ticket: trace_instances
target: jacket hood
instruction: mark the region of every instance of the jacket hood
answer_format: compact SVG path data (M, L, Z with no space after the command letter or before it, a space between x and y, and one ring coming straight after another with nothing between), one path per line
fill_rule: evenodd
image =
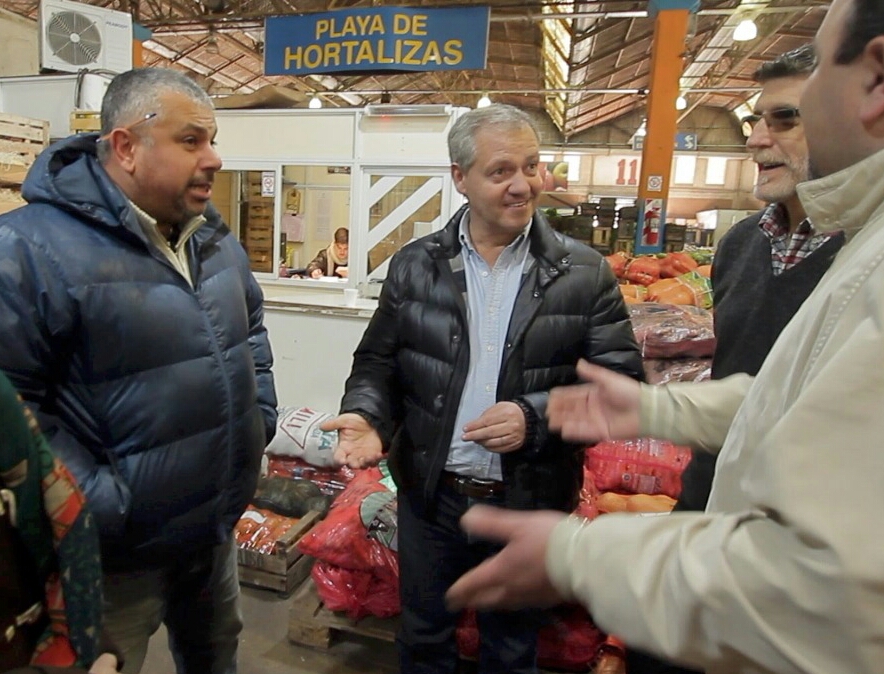
M122 238L134 237L146 245L147 241L137 217L124 193L112 180L97 158L97 133L71 135L53 144L39 155L27 176L22 188L22 195L27 202L48 204L87 220L94 225L114 230ZM215 208L209 205L204 215L209 226L203 225L195 238L199 243L227 232Z
M28 174L22 188L22 195L30 203L46 203L108 227L118 228L126 225L138 233L140 228L125 196L106 173L97 158L97 133L71 136L55 143L40 154Z

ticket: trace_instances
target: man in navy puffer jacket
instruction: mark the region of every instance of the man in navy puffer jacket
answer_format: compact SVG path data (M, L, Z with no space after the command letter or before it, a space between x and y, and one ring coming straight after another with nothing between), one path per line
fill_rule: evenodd
M209 204L213 179L222 163L212 144L217 130L210 98L190 80L171 70L140 68L115 77L102 104L102 133L69 137L40 154L22 189L29 204L0 218L0 366L36 413L53 449L78 478L99 526L105 576L106 628L126 658L125 672L139 672L150 635L165 621L179 673L234 672L238 634L241 628L233 528L255 489L263 449L275 430L276 400L271 372L272 356L263 320L262 296L241 246Z

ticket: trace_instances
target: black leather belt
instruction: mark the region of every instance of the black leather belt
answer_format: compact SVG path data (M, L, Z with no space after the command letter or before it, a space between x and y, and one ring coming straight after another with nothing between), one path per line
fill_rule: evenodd
M461 475L447 471L443 471L441 479L443 483L450 487L457 493L472 498L487 498L495 496L502 495L504 491L504 483L499 481L480 479L467 476Z

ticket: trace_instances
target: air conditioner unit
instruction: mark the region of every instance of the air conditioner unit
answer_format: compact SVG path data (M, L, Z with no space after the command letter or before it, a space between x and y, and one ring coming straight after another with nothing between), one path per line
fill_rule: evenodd
M41 69L69 72L78 72L82 70L105 70L118 73L132 69L132 19L129 14L92 5L64 0L41 0L39 21L40 61Z

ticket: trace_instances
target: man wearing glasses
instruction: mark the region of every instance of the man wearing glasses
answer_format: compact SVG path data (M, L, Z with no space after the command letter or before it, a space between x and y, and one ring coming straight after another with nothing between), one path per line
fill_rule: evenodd
M719 379L741 372L755 375L780 333L819 281L844 243L843 233L817 233L807 218L796 191L798 183L808 180L808 151L798 105L801 94L814 67L815 59L812 45L808 44L784 54L758 68L752 78L763 87L752 114L743 119L744 129L750 133L745 146L759 169L753 195L768 205L760 211L736 224L722 239L717 248L713 268L713 285L715 296L715 330L717 344L713 359L712 378ZM717 456L703 451L696 451L682 478L683 489L675 511L704 511L709 497ZM631 674L674 674L690 671L635 652L628 652L628 669Z
M713 264L713 285L715 296L715 330L717 341L712 370L713 378L720 379L740 371L755 376L778 335L819 281L844 243L843 233L817 232L806 216L796 190L798 183L808 180L808 150L797 103L815 64L813 46L809 44L784 54L760 67L753 77L763 88L754 108L756 112L743 120L751 132L745 144L758 169L754 197L769 204L760 211L736 224L719 242ZM704 510L708 499L716 457L705 452L697 452L684 474L682 495L676 510Z

